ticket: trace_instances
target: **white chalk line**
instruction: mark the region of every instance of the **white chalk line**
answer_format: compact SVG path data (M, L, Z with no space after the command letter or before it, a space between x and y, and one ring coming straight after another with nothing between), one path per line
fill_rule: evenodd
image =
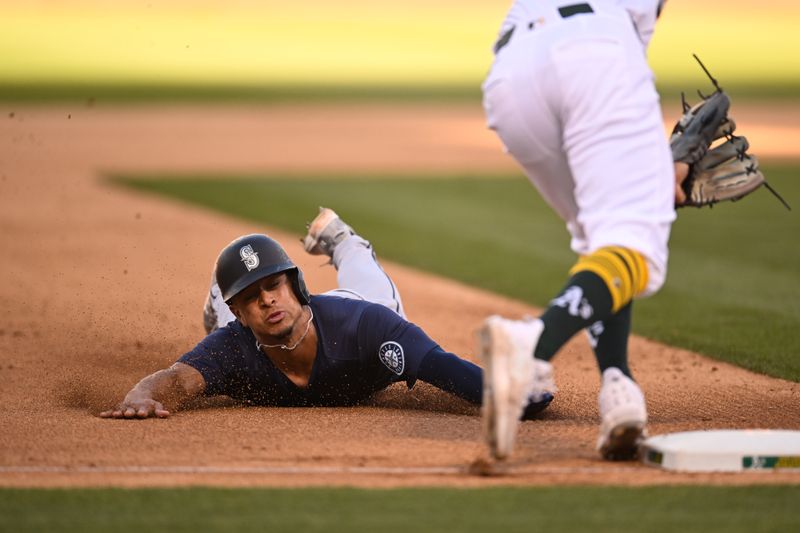
M162 474L217 475L337 475L345 474L356 475L467 475L467 466L413 467L320 466L259 466L247 467L214 466L42 466L0 466L0 474ZM630 473L643 470L635 467L534 467L511 468L506 469L506 474L515 475L542 474L540 475Z

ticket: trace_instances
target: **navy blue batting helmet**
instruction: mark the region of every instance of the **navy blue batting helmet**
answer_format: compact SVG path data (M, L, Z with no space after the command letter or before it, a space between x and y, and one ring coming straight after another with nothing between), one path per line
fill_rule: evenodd
M293 290L301 304L309 304L310 298L301 271L291 260L278 242L262 234L253 234L240 237L233 241L221 251L216 263L216 279L225 303L230 303L235 296L251 284L263 278L277 273L288 272L292 283Z

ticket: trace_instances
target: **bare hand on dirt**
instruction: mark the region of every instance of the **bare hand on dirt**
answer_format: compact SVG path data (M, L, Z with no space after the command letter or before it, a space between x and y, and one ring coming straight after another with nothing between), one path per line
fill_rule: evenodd
M133 400L126 399L123 403L119 404L115 409L105 411L100 413L100 418L137 419L142 419L150 417L165 418L170 417L170 412L165 409L161 403L151 399Z
M126 395L124 399L116 408L102 412L98 415L103 418L134 419L142 419L151 417L164 418L170 417L170 413L159 400L164 401L169 405L179 406L183 401L199 396L205 388L205 381L200 372L188 365L181 363L176 363L170 367L156 372L144 378Z

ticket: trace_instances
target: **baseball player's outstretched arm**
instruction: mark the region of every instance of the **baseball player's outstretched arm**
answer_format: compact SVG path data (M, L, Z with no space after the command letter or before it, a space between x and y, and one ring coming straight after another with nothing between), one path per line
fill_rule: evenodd
M476 405L481 405L483 397L483 377L481 368L476 365L442 349L438 346L427 354L420 365L417 375L419 379ZM539 401L528 401L520 419L525 420L533 419L550 404L553 399L553 395L549 393Z
M169 368L158 371L144 378L125 396L124 400L113 409L101 412L99 416L103 418L121 418L130 419L154 417L165 418L171 414L164 406L164 402L173 405L199 396L204 391L206 384L205 380L199 371L188 365L179 362L174 364Z
M480 367L453 354L445 351L437 346L426 355L419 367L417 377L421 380L449 393L453 394L475 405L480 405L482 400L482 373Z

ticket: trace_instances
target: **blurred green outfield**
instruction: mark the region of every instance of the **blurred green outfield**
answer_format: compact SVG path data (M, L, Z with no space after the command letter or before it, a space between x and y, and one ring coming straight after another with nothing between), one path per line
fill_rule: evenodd
M0 99L15 100L114 99L118 100L199 99L240 99L275 100L341 97L432 98L479 98L479 85L491 61L491 47L510 0L460 1L312 0L296 3L275 0L253 1L168 0L155 2L81 0L10 2L0 3ZM708 88L707 82L691 58L696 51L734 96L800 97L800 31L800 4L787 0L772 0L756 9L743 0L671 0L666 7L648 54L665 98L675 97L681 89Z
M476 532L499 531L505 533L540 531L573 532L716 532L735 533L796 531L800 525L796 504L800 495L799 486L689 487L576 487L498 488L471 490L419 488L384 490L351 489L238 489L184 488L137 490L115 489L28 490L0 489L0 531L5 532L159 532L283 532L301 533L378 532Z
M418 176L397 177L373 175L359 177L327 175L323 176L272 175L268 176L117 176L114 181L138 189L158 193L301 234L319 205L331 206L371 241L381 257L543 306L565 282L567 269L575 262L564 226L522 176L451 176L452 180ZM666 286L656 297L636 302L633 329L639 334L771 375L800 382L800 282L800 249L797 245L800 220L763 189L739 203L719 204L711 210L681 209L671 237L670 272ZM800 204L800 183L797 166L768 166L765 170L771 182L795 208Z

